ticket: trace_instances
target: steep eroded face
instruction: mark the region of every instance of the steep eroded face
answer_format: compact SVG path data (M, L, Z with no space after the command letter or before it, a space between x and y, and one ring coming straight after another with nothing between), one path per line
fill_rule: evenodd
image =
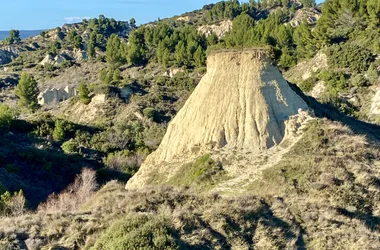
M190 151L195 147L231 148L238 150L262 151L274 146L282 141L285 135L285 123L290 116L298 114L299 109L308 110L306 103L292 91L276 67L271 64L269 59L263 54L253 51L227 52L213 54L208 59L208 71L189 99L171 123L161 145L157 151L158 161L170 161L179 155Z
M308 110L308 106L290 87L277 68L271 62L264 52L260 50L251 50L247 51L226 51L214 53L208 57L207 72L184 106L170 124L162 142L159 147L147 160L139 172L129 183L132 183L153 169L160 169L158 165L167 164L180 165L199 155L220 150L229 150L237 152L246 152L252 155L261 153L279 144L286 138L289 131L289 124L293 123L299 112Z

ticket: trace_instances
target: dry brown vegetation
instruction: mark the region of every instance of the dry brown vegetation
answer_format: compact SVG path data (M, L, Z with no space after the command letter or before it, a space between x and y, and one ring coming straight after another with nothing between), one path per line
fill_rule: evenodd
M72 211L76 210L79 206L87 201L95 191L97 187L96 178L96 171L89 169L83 169L81 173L75 179L74 183L68 186L68 188L59 194L53 194L49 196L46 202L41 204L38 208L38 212L49 213L55 213L68 211Z

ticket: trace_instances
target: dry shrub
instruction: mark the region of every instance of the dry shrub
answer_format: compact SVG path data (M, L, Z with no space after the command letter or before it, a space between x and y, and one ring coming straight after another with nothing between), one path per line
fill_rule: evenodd
M81 174L77 175L75 180L68 188L58 195L53 193L53 194L49 196L47 201L38 207L38 211L43 212L52 213L57 212L72 211L76 210L79 206L88 200L95 191L97 187L96 177L96 173L94 170L86 168L82 170Z
M25 210L26 199L25 198L21 189L19 192L15 192L13 196L8 192L4 193L0 198L0 215L5 216L19 216L24 214Z

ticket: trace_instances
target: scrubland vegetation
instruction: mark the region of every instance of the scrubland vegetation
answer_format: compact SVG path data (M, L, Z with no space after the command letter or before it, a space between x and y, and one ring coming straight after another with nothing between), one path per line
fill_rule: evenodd
M344 96L353 93L362 99L379 85L380 21L380 2L376 0L333 0L324 2L320 19L314 25L305 21L293 28L289 23L298 10L316 6L314 1L267 0L244 3L228 1L204 6L201 10L185 14L190 20L177 21L178 17L161 20L137 27L134 18L125 23L101 16L83 22L71 29L58 28L52 31L42 32L36 48L31 45L7 66L13 72L0 82L1 89L12 78L10 88L18 103L17 107L1 96L0 116L0 249L284 249L379 249L380 184L378 135L356 128L368 125L358 121L348 124L345 119L340 123L325 119L318 119L309 125L300 141L273 167L263 171L261 179L253 183L244 195L222 197L218 194L199 194L225 178L222 164L206 154L191 163L183 165L180 174L171 177L169 183L175 187L146 187L141 190L125 190L124 185L138 170L145 158L158 147L169 122L184 103L205 71L207 54L219 49L265 47L275 63L284 72L299 63L311 59L319 52L326 54L329 68L312 73L312 77L295 83L305 92L311 91L320 81L327 87L318 100L349 116L372 121L366 111L365 102L355 105L347 101ZM78 81L79 96L67 101L67 109L39 107L36 100L42 85L59 77ZM106 98L100 112L91 122L77 122L82 114L74 114L74 109L86 107L93 108L93 97L104 94ZM196 31L199 25L215 24L224 20L232 20L232 28L223 38L213 34L207 36ZM54 57L73 50L86 53L88 57L82 60L68 59L59 65L38 63L48 54ZM11 31L3 45L22 46L18 31ZM121 98L120 92L126 86L132 91L128 98ZM165 75L170 68L182 70L171 78ZM89 78L85 80L74 75L79 71ZM317 111L318 115L330 112L326 109Z

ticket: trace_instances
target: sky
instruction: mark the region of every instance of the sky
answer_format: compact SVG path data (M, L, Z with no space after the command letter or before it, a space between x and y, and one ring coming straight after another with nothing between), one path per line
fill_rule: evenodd
M12 29L25 30L36 30L53 28L68 23L78 22L85 18L93 18L103 14L107 17L119 20L129 20L133 17L137 20L138 24L144 23L162 18L179 15L185 12L200 9L206 4L214 3L219 1L205 0L3 0L0 11L0 30L8 30ZM317 0L318 3L324 0Z

